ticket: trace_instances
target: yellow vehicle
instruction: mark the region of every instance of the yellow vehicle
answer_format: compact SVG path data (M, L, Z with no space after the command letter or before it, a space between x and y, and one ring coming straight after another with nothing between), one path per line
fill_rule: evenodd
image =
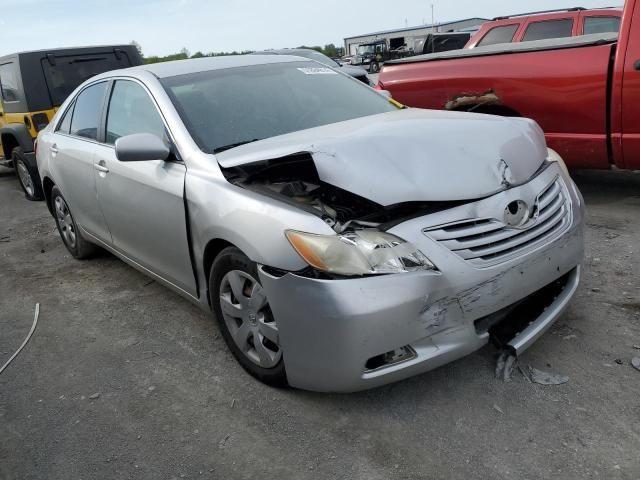
M0 165L15 168L21 186L29 200L42 200L43 194L35 157L34 141L39 131L49 123L57 109L75 88L90 77L108 71L142 64L142 57L134 45L119 45L117 46L88 47L23 52L0 57Z

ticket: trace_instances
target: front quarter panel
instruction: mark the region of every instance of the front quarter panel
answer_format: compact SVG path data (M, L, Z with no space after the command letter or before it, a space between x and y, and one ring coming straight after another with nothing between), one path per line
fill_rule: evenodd
M199 272L200 285L206 285L208 273L204 271L204 252L208 243L213 240L223 240L239 248L254 262L289 271L299 271L308 266L291 246L285 236L286 229L293 229L320 234L336 234L333 230L318 217L276 200L242 188L228 182L221 173L214 157L208 155L210 163L207 169L194 167L187 171L185 189L195 257Z

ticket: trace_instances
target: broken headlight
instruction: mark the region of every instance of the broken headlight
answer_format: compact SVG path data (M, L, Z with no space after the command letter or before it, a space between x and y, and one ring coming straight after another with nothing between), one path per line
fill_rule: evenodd
M309 265L318 270L341 275L355 275L382 274L406 272L421 270L437 270L434 264L421 252L414 246L398 237L391 234L374 230L359 230L336 235L320 235L288 230L286 236L294 248Z
M565 163L560 155L554 150L550 148L547 148L548 152L547 160L550 162L554 162L558 164L561 169L566 176L569 177L570 175Z

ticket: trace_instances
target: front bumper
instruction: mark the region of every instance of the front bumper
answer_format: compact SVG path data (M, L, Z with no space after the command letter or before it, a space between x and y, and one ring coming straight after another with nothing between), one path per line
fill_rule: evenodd
M424 235L421 230L426 217L406 222L389 230L415 244L439 267L441 273L419 272L340 280L318 280L289 273L278 278L260 268L259 273L278 326L288 380L292 386L308 390L332 392L351 392L379 386L425 372L469 354L485 345L490 335L478 322L508 308L562 278L564 282L535 317L509 344L516 353L521 353L537 339L563 312L578 287L583 250L583 205L579 193L565 177L571 210L571 223L558 237L506 261L481 268L464 260ZM406 346L413 355L400 362L367 369L367 362L373 358Z

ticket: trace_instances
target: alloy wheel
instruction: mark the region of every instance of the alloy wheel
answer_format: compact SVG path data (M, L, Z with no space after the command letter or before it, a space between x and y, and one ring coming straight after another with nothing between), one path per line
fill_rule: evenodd
M76 235L75 226L68 207L66 203L62 197L58 196L54 200L56 217L60 231L65 241L70 248L75 248L76 244Z
M19 160L16 165L17 172L21 182L28 196L34 196L35 188L29 172L25 164L22 160Z
M283 356L279 344L278 328L269 307L265 292L259 282L247 273L239 270L231 270L223 277L220 287L220 305L224 320L231 336L238 347L251 362L263 368L274 368Z

